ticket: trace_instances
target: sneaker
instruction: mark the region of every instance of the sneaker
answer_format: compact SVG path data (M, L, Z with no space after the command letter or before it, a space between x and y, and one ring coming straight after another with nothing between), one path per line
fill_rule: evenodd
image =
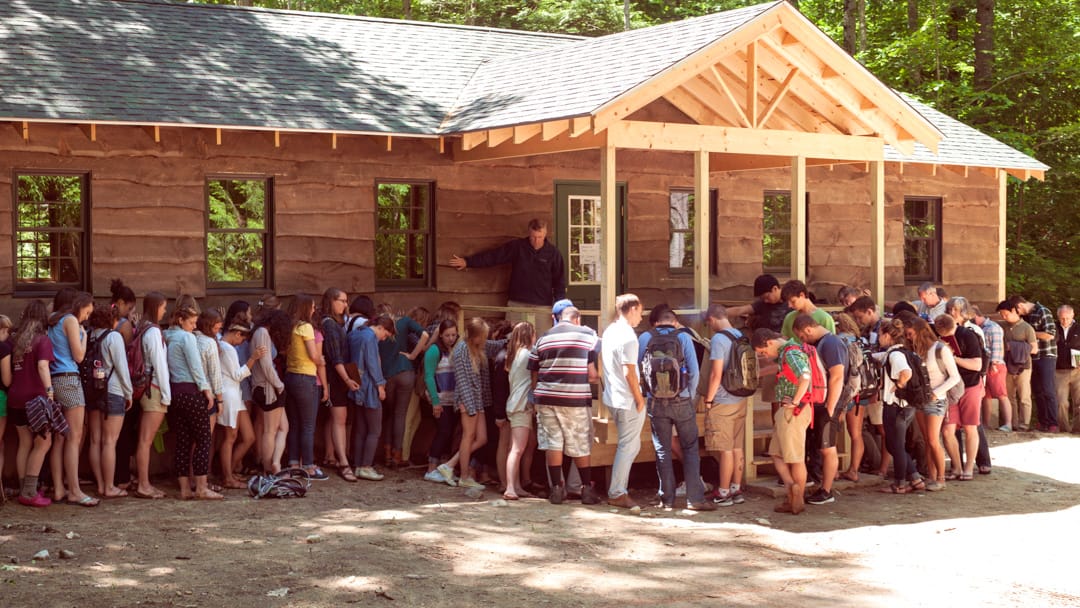
M687 509L691 511L713 511L717 510L717 505L712 502L708 501L703 501L696 503L688 503Z
M329 475L324 472L321 468L317 467L312 471L308 472L309 478L313 480L329 480Z
M487 487L471 478L463 478L457 483L458 487L470 489L483 489Z
M376 471L373 467L358 467L355 472L356 476L363 479L374 481L378 481L384 479L384 476Z
M732 496L730 495L718 495L711 500L715 505L725 507L733 506L734 504Z
M562 504L566 497L566 490L564 485L558 485L551 488L549 499L550 504Z
M629 509L638 506L626 492L616 497L608 499L607 503L612 506Z
M48 506L52 504L52 500L46 497L42 493L38 493L34 497L30 498L20 495L17 500L21 504L25 506L36 507L40 508Z
M446 479L438 469L433 469L425 474L423 479L430 482L439 483L446 483Z
M436 471L441 474L445 483L452 487L456 487L457 484L453 472L453 468L445 463L436 467Z
M1010 425L1003 425L997 428L997 430L1001 432L1008 433L1012 432L1012 429Z
M593 487L582 487L581 503L584 505L594 505L602 503L602 498Z
M730 494L730 497L734 505L735 504L741 504L745 503L745 499L742 490L738 490Z
M805 500L808 504L821 505L832 503L836 500L832 492L827 492L823 489L820 489Z

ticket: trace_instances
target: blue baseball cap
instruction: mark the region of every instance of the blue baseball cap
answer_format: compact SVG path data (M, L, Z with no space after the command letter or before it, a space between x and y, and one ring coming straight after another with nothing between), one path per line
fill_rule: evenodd
M555 303L552 308L552 315L559 316L565 308L573 307L574 303L569 299L563 299L556 302Z

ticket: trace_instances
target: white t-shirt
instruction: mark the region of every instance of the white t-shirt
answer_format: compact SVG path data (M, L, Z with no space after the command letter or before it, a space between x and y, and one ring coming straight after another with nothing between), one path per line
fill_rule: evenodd
M911 371L906 358L898 346L894 346L882 353L875 353L874 356L879 362L884 362L886 357L888 358L888 369L891 373L883 373L884 390L883 391L883 403L888 404L896 404L898 400L895 395L896 385L896 381L901 375L904 370Z
M638 339L634 329L621 317L606 328L601 339L601 356L604 385L602 400L607 407L615 409L629 409L635 406L634 397L630 390L626 375L625 365L633 365L639 376L641 371L637 369L639 348Z

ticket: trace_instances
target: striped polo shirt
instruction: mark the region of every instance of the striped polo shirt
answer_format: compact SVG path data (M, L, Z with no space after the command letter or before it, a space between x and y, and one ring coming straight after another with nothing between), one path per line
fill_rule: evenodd
M560 322L537 341L529 359L529 369L537 372L537 384L533 394L536 405L579 407L591 406L592 398L588 375L588 364L596 362L596 349L599 339L592 329L567 322Z

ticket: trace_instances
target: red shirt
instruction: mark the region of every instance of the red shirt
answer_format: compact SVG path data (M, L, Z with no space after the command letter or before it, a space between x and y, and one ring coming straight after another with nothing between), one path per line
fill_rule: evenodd
M45 334L35 338L31 347L20 361L12 360L12 384L8 394L10 407L14 409L24 409L27 402L38 396L47 396L46 386L42 382L37 366L38 361L47 361L51 362L55 360L51 342Z

